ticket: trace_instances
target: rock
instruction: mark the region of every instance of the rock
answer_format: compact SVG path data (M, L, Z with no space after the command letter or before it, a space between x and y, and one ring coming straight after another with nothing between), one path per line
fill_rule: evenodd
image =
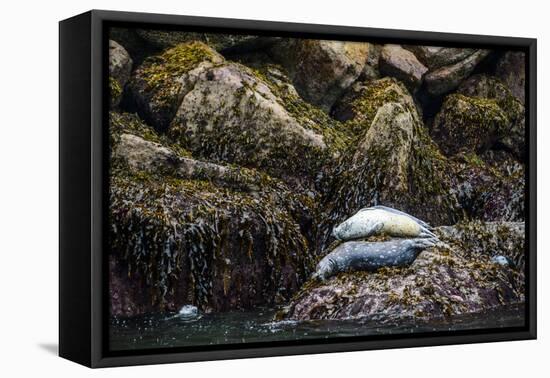
M408 107L415 108L414 102L408 91L400 82L393 78L384 78L379 80L364 82L358 82L348 89L339 101L334 106L331 112L332 117L342 122L345 122L345 127L351 130L354 135L363 135L370 126L379 108L385 104L391 102L395 102L402 103Z
M433 126L433 133L442 151L448 156L453 155L461 151L481 153L494 145L506 132L509 127L509 121L505 114L494 99L468 97L460 94L451 94L445 100L440 111L436 116Z
M480 156L473 154L461 154L454 157L450 168L453 173L453 189L456 194L461 205L465 209L468 218L486 221L520 221L524 219L525 213L525 173L523 165L519 163L511 156L501 156L496 163L492 155L497 154L501 155L506 153L499 151L489 151Z
M137 127L130 125L125 128L111 127L113 141L110 192L110 217L111 221L109 258L111 313L116 316L133 316L149 312L176 311L184 304L192 304L202 311L222 311L252 308L256 306L274 306L290 299L313 268L310 231L312 219L311 200L306 196L290 189L282 182L252 170L234 167L223 167L182 156L163 144L144 139L126 132Z
M473 221L469 222L462 222L454 226L444 226L437 228L436 232L442 240L465 251L474 256L480 256L486 258L492 258L496 256L503 256L511 262L520 274L525 274L525 226L524 222L492 222Z
M147 43L138 35L136 28L110 27L109 30L109 40L115 41L123 47L128 52L131 57L135 67L139 66L145 58L159 52L159 49Z
M371 46L367 43L298 39L285 39L271 48L271 56L288 71L291 79L298 92L304 99L328 112L333 104L340 96L361 74L366 64Z
M442 95L451 91L457 88L463 80L467 78L474 70L477 65L490 53L486 50L478 50L464 59L459 61L456 63L436 69L427 73L424 77L425 86L429 94L436 96Z
M251 35L234 35L222 33L206 33L190 32L168 31L144 29L137 29L136 32L145 42L150 44L161 50L174 47L179 44L195 41L203 42L210 47L223 54L228 53L242 53L247 51L264 49L269 47L279 40L279 38L271 37L259 37Z
M452 65L467 58L476 52L476 49L464 48L452 48L432 46L407 45L403 45L404 48L414 53L418 60L432 71L442 67Z
M516 98L523 104L525 103L526 79L526 67L525 69L526 62L525 53L519 52L507 51L497 63L496 71L496 75L502 82L506 84Z
M521 102L515 98L509 89L500 81L496 78L481 74L472 76L468 79L458 88L457 92L470 97L495 100L497 104L506 116L508 120L508 124L499 139L499 143L506 147L510 151L512 151L521 161L525 156L525 109Z
M421 63L418 60L414 54L398 45L386 45L382 48L379 64L379 68L381 73L395 78L401 81L412 91L416 90L421 83L422 77L428 69Z
M167 50L161 54L147 58L135 72L129 83L129 87L139 111L140 116L159 131L163 132L167 130L184 96L193 86L198 75L217 64L221 64L224 60L222 56L201 42L190 42Z
M221 163L233 163L266 170L270 174L300 185L309 186L324 165L331 162L337 155L345 137L339 133L337 124L325 114L308 106L288 89L289 84L282 85L271 81L268 76L237 63L223 61L222 57L202 44L194 42L167 50L159 57L149 58L136 72L136 77L131 80L131 87L140 107L146 110L143 114L161 132L166 132L171 140L192 152L194 156Z
M525 298L525 274L521 263L515 267L494 264L490 259L495 255L510 256L511 260L521 262L524 257L524 223L501 223L487 224L477 222L437 228L436 232L449 247L441 245L424 250L408 268L383 268L374 273L343 273L324 282L308 281L291 302L286 317L295 320L328 319L378 319L382 321L399 321L417 319L429 319L483 311L496 306L523 302Z
M122 97L123 90L129 78L133 62L126 50L116 42L110 39L109 44L109 80L111 103L111 107L117 107Z
M161 173L163 172L170 173L176 170L179 163L179 156L174 152L158 143L148 141L132 134L121 134L119 142L114 146L113 151L112 158L123 160L130 170L139 171L156 172Z

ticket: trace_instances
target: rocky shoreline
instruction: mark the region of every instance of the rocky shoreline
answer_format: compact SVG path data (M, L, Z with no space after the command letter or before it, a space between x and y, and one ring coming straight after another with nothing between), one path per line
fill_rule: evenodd
M151 312L176 311L184 305L194 305L202 312L232 311L263 306L286 306L280 316L292 319L338 319L377 316L429 318L475 312L494 306L524 302L524 228L525 153L524 58L520 53L471 49L305 40L120 29L111 30L110 53L111 230L109 262L111 315L128 317ZM360 209L379 204L397 208L435 225L435 232L450 248L438 246L426 249L406 268L384 268L374 273L343 273L323 283L309 281L318 261L336 245L331 230ZM490 261L495 255L505 256L514 263L506 266Z

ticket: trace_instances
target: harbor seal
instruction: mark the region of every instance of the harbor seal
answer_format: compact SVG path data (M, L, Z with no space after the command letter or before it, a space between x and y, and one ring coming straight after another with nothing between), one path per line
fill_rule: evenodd
M379 268L389 266L405 266L411 264L416 258L420 252L427 248L434 246L438 243L438 239L434 238L421 238L417 239L395 239L384 242L373 242L351 241L346 242L340 245L327 255L318 263L313 278L323 281L332 276L340 272L363 271L374 271Z
M370 236L383 234L398 237L407 237L434 238L437 236L431 231L431 227L427 223L408 214L395 209L383 206L376 206L362 209L333 229L333 236L339 240L350 240L369 237Z

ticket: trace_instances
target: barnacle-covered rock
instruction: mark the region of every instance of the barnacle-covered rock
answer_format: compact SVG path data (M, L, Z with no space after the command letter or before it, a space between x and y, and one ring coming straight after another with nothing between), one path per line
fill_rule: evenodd
M489 55L489 50L478 50L464 59L450 65L443 66L427 73L424 77L425 86L429 94L436 96L442 95L456 89L462 81L472 74L477 65Z
M284 39L273 47L270 51L274 59L288 71L291 79L298 92L304 99L328 112L333 104L344 91L361 75L367 62L372 46L368 43L299 39Z
M419 61L413 53L398 45L386 45L382 48L379 63L379 68L381 73L388 76L394 77L401 81L412 91L416 90L422 82L422 78L428 69L421 63Z
M299 320L322 319L378 319L385 321L412 319L430 319L482 311L497 306L523 302L525 298L524 247L524 223L490 223L472 222L450 227L438 227L435 231L444 243L423 251L409 267L399 268L382 268L373 273L360 272L342 273L323 282L309 280L294 297L287 310L286 318ZM513 263L509 267L492 262L491 257L497 255L507 256Z
M131 125L124 127L119 126L111 127L113 156L111 168L109 217L111 226L109 246L111 313L116 316L131 316L148 312L174 311L186 304L194 304L204 311L222 311L283 303L294 293L309 274L312 267L312 211L310 198L290 189L283 183L257 171L236 167L226 167L189 158L160 143L163 139L153 133L149 140L137 135L140 126Z
M111 107L116 107L120 102L124 88L129 78L133 62L126 50L121 45L111 39L109 42L109 80Z

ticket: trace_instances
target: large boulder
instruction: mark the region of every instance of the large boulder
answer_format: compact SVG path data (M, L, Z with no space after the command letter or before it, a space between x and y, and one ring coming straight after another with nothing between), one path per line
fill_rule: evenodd
M514 96L523 104L525 103L526 81L526 58L524 52L507 51L500 59L497 64L496 71L496 76L504 83L508 86Z
M478 64L486 58L489 54L489 50L477 50L476 52L457 62L450 65L446 65L429 72L424 77L425 86L428 93L433 96L437 96L445 94L457 88L464 79L471 75Z
M381 73L385 75L394 77L403 82L411 91L415 91L421 84L423 75L425 74L428 69L421 63L419 61L413 53L398 45L385 45L382 49L379 62L379 68Z
M493 99L507 117L508 124L499 136L499 143L503 145L508 150L513 152L518 158L523 159L525 152L525 110L523 105L501 81L488 75L480 74L471 77L461 84L456 92L470 97L485 99Z
M461 94L450 94L445 100L440 111L435 118L433 126L433 133L442 151L449 156L453 155L461 151L481 153L494 145L506 132L509 127L509 121L504 112L499 106L495 99L468 97Z
M174 311L186 304L192 304L204 311L223 311L276 305L288 301L308 275L312 266L311 249L311 211L308 198L293 191L281 182L255 171L234 167L225 167L199 161L182 155L163 144L138 135L134 125L122 126L111 127L112 155L109 216L111 220L109 261L110 267L110 310L114 316L132 316L149 312ZM131 118L117 117L119 123Z
M217 53L202 43L192 42L169 49L159 56L147 59L141 67L137 69L131 83L131 87L142 114L158 131L167 133L169 138L198 156L212 161L235 163L251 168L260 168L276 176L300 185L310 185L323 166L335 158L345 138L339 135L337 123L320 111L310 108L296 95L281 87L290 88L288 83L282 84L271 81L268 76L237 63L227 62Z
M113 40L109 40L109 80L111 107L116 107L120 102L124 88L130 76L133 62L128 53L122 46Z
M328 112L333 104L344 91L360 76L364 69L372 47L369 43L299 39L285 39L271 48L271 56L288 71L294 85L304 99Z
M439 227L435 231L444 243L421 252L411 266L403 268L383 268L374 273L360 272L342 273L323 282L308 281L294 298L286 310L286 318L297 320L328 319L377 319L381 321L398 321L418 319L430 319L483 311L497 306L524 302L525 297L524 246L525 231L523 223L486 223L473 222L450 227ZM492 256L503 255L512 261L512 265L504 266L492 261Z

